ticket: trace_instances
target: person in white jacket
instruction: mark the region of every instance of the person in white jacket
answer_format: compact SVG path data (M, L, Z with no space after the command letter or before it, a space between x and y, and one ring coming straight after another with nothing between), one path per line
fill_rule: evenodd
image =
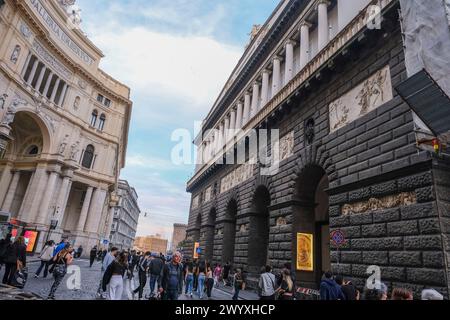
M55 243L52 239L45 244L45 245L39 256L38 256L41 261L41 264L37 270L34 277L38 279L43 268L44 270L43 278L46 278L48 274L48 269L50 260L53 258L53 252L55 248Z

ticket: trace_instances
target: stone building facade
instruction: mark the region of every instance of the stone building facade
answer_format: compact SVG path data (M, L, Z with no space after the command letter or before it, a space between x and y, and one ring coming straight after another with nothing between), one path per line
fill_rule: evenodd
M131 249L135 239L139 218L141 212L138 203L138 196L135 189L129 185L127 181L123 180L119 180L118 195L119 199L118 204L114 209L113 223L112 225L110 237L110 245L118 248L121 250Z
M74 244L89 248L109 237L113 216L113 209L117 203L117 190L119 173L125 164L129 125L132 105L129 88L109 76L98 67L104 54L77 28L78 15L73 16L68 1L24 0L18 1L6 0L0 8L0 130L1 141L0 178L0 205L2 211L7 212L25 229L38 230L40 234L36 248L40 250L48 235L52 221L56 226L49 238L58 241L65 236Z
M200 242L202 259L223 263L229 261L248 272L249 280L256 279L261 267L268 263L278 269L288 262L296 269L296 279L302 287L317 288L324 271L331 270L352 280L361 290L369 276L368 267L375 265L381 269L381 280L391 287L400 286L412 288L417 295L424 287L433 287L449 297L449 264L450 200L449 162L436 155L418 148L412 111L394 88L408 78L399 17L400 1L308 1L286 0L281 3L250 44L203 124L202 133L195 139L200 160L195 175L188 183L187 189L192 195L185 255L192 256L195 242ZM280 137L276 144L267 143L267 150L274 150L271 162L255 161L256 155L252 150L252 137L261 133L252 129L267 129ZM330 233L341 230L346 240L339 249L330 243ZM245 164L234 156L246 145ZM371 20L371 12L381 12L382 19ZM274 164L278 164L279 170L271 171Z
M171 247L171 251L174 252L178 250L179 246L179 245L186 237L186 231L188 226L184 224L179 224L175 223L173 226L173 230Z

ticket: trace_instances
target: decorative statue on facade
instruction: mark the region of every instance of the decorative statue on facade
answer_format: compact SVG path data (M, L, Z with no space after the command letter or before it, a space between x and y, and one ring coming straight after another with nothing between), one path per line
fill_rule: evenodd
M58 153L61 155L63 155L65 151L68 141L69 135L65 135L65 137L61 143L59 147Z
M26 101L19 99L21 98L16 98L16 100L15 98L9 107L8 107L6 112L4 116L3 117L1 124L4 125L8 126L10 124L14 121L14 118L17 111L17 107L20 105L26 105L27 103Z
M8 97L8 95L7 94L3 94L0 98L0 109L4 109L4 106L6 102L6 100Z
M78 157L79 152L79 148L80 142L78 141L72 145L71 148L70 158L71 160L75 160L76 161Z
M10 59L12 63L13 62L15 64L17 63L21 50L21 49L20 45L16 45Z
M315 123L314 119L311 118L307 120L305 124L305 134L306 140L308 144L312 144L314 140L315 134Z

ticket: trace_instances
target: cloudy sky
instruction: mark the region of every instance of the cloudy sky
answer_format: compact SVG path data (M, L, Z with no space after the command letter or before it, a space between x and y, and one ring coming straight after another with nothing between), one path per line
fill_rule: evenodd
M193 175L194 165L174 165L171 160L171 152L176 143L170 139L175 129L189 129L194 136L194 122L204 119L243 52L253 24L263 24L280 0L78 0L82 18L82 29L97 46L102 49L106 57L101 64L101 68L131 88L134 105L127 157L127 165L120 177L128 180L138 193L141 210L148 213L148 217L141 216L137 235L161 234L170 240L173 223L187 223L191 196L185 192L187 180Z

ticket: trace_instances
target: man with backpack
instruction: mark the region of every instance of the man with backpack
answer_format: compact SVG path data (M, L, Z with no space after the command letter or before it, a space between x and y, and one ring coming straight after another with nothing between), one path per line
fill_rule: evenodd
M149 265L150 283L150 298L152 297L155 291L155 285L160 282L160 277L163 270L164 264L164 263L160 256L155 254Z

